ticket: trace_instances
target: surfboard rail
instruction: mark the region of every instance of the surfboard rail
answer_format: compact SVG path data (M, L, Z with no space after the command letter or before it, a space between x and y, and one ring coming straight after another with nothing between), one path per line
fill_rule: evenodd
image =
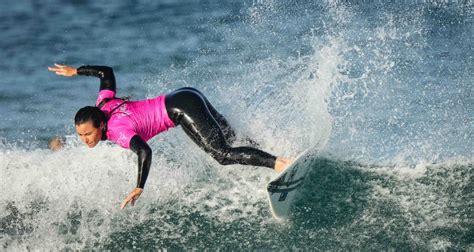
M276 177L268 183L266 189L272 215L277 219L283 220L288 218L291 206L299 188L303 185L304 181L309 170L309 163L317 152L318 151L312 148L308 148L299 154L295 159L295 161L286 168Z

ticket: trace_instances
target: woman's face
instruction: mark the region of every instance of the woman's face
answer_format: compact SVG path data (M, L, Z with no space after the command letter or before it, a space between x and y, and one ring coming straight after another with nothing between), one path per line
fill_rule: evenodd
M75 125L76 131L80 138L82 142L83 142L90 148L92 148L96 146L102 138L102 134L103 124L102 122L99 128L94 127L94 126L91 120L90 120L86 122L78 125Z

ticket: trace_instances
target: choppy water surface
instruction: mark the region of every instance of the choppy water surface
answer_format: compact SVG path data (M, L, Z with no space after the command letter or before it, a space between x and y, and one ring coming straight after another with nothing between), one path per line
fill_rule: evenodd
M396 249L419 250L446 249L474 249L473 124L473 3L468 1L393 2L389 3L337 1L317 4L312 1L160 1L135 1L131 3L108 3L52 0L35 3L8 0L0 3L0 74L0 191L0 245L3 250L47 249L215 249ZM136 99L155 96L183 86L200 88L235 127L240 137L251 137L266 150L277 155L292 156L312 145L321 150L312 163L311 171L295 204L289 221L282 223L271 218L264 187L275 174L269 169L241 166L220 166L193 144L179 128L157 136L150 143L154 151L152 170L145 191L135 207L120 212L119 203L133 187L136 179L136 156L131 152L103 142L92 151L82 146L74 135L72 119L78 107L94 103L99 80L84 77L68 78L55 76L47 71L47 66L55 62L78 66L85 64L102 64L114 67L120 96L131 95ZM59 152L46 150L46 140L55 135L67 136L67 147Z

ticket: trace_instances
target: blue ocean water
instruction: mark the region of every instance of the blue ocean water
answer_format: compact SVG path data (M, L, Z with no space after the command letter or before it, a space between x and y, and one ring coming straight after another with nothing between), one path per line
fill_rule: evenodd
M115 2L50 0L38 2L5 0L0 3L0 158L0 246L4 250L125 249L263 249L314 250L358 249L367 250L392 249L423 250L446 249L474 250L473 89L473 16L474 4L470 1L299 1L254 0L238 1L179 1L175 0ZM74 134L72 119L78 108L94 103L99 83L97 79L84 77L65 78L46 71L54 63L73 65L107 65L114 68L120 96L130 95L135 99L157 96L183 86L199 87L236 128L240 137L251 137L268 152L289 157L310 146L320 148L300 196L295 202L290 220L282 223L271 218L264 187L275 174L267 169L235 165L222 167L195 146L179 128L159 135L150 142L154 152L152 170L145 190L135 207L119 211L120 202L134 186L136 175L136 156L129 151L104 142L91 151L83 146ZM56 134L67 138L66 149L52 153L46 147L47 140Z

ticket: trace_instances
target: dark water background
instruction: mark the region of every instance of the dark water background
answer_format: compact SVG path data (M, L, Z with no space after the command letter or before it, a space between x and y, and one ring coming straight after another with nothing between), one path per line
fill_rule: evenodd
M474 249L473 120L473 1L393 1L389 3L378 1L279 1L265 0L243 1L136 1L105 3L97 1L7 1L0 2L0 185L0 248L7 250L43 249L193 249L372 249L430 250L435 249ZM314 158L311 171L295 204L289 221L281 223L271 218L264 189L266 183L274 174L271 170L234 165L222 167L196 147L179 128L160 135L151 141L154 152L153 167L144 193L135 207L122 211L118 209L120 202L133 187L136 174L136 157L130 152L104 142L92 151L82 146L74 135L72 120L77 108L94 103L99 80L84 77L64 78L48 72L46 67L54 63L73 65L96 64L113 66L116 74L119 95L131 95L136 99L155 96L183 86L193 86L202 90L243 136L254 138L268 152L291 157L313 145L322 150ZM54 154L44 147L52 135L67 136L67 148Z

